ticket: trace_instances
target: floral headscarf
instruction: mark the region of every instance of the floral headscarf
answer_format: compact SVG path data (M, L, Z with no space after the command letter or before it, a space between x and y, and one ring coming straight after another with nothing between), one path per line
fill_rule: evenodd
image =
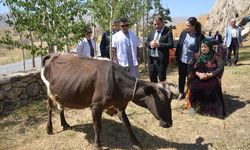
M207 45L209 49L209 52L206 54L205 54L201 52L201 47L199 51L199 56L197 62L197 64L201 64L201 63L205 62L205 63L211 60L213 57L215 53L215 49L214 51L213 46L211 40L207 39L203 39L200 45L200 48L202 43L203 45L203 43Z

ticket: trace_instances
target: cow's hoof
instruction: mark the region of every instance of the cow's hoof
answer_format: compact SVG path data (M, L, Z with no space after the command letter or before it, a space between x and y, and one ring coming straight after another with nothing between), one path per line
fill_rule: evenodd
M69 124L65 124L64 126L63 124L63 130L67 130L71 128Z
M142 148L143 147L139 144L140 145L132 145L132 148L136 150L141 150Z

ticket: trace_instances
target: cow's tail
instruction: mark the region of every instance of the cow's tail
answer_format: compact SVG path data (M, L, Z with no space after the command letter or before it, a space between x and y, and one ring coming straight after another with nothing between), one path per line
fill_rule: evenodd
M47 90L48 95L50 93L49 90L49 86L50 86L49 82L45 77L45 61L50 58L50 55L48 55L44 57L41 64L41 75L40 73L42 81L44 82L46 86L48 91Z
M50 58L52 57L50 55L46 55L42 60L41 67L45 67L45 61Z

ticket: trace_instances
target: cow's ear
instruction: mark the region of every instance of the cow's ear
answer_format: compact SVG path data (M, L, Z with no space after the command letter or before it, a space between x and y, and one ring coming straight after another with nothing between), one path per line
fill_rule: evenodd
M146 86L143 88L146 95L150 95L155 92L156 92L155 88L153 86L147 85L149 86Z

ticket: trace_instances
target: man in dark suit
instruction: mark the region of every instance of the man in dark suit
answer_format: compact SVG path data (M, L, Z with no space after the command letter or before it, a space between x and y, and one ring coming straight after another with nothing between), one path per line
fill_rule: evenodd
M109 51L110 47L110 31L107 31L103 33L100 45L101 56L104 57L110 58L110 49ZM119 21L113 21L112 24L112 35L119 31L120 30L119 25Z
M222 36L219 32L220 31L216 31L216 35L215 33L214 38L216 41L217 42L219 43L217 44L222 44L223 43Z
M173 40L172 30L167 27L165 27L164 19L159 15L157 15L154 19L153 24L154 22L154 25L155 31L151 32L149 35L145 44L148 49L148 62L150 81L158 83L158 79L159 77L159 81L165 81L166 79L166 70L168 65L169 59L169 51L173 46L174 43Z

